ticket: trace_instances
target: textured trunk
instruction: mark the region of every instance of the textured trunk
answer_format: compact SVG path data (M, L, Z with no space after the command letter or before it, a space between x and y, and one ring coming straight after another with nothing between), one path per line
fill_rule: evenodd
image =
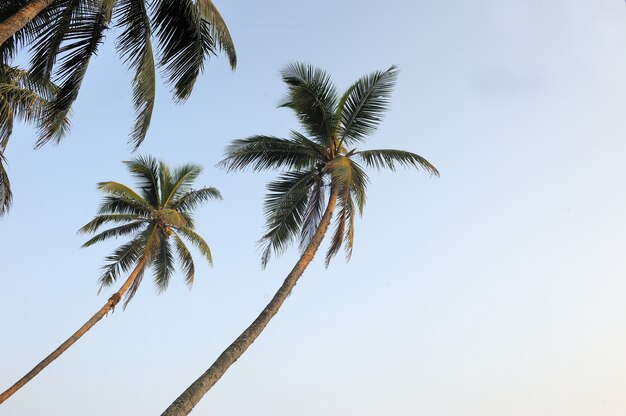
M22 7L12 15L0 23L0 45L4 44L8 39L21 29L29 22L32 20L47 7L52 4L55 0L32 0Z
M319 226L310 243L273 298L249 327L227 348L221 354L208 370L184 391L165 411L161 416L179 416L188 415L194 407L222 376L228 369L247 349L257 338L282 305L313 258L321 243L330 223L337 199L338 189L333 187L326 210L320 222Z
M112 311L137 277L143 271L146 262L143 259L135 268L128 278L117 292L109 298L106 304L90 319L78 330L55 350L45 358L23 377L8 389L0 395L0 404L1 404L32 379L41 371L57 358L80 338L110 311Z

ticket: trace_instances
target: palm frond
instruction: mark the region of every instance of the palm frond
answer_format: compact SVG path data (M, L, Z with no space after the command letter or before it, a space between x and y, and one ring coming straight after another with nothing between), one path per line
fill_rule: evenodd
M107 264L103 268L103 274L99 277L100 290L111 285L116 281L120 274L129 271L131 267L135 264L144 253L144 249L148 235L152 230L152 226L136 236L130 241L120 246L110 255L106 257Z
M396 167L396 164L405 167L412 167L418 169L423 169L430 174L435 176L439 176L438 169L424 158L416 154L406 151L387 149L382 149L380 150L372 150L355 152L355 156L359 157L367 166L379 170L386 168L395 171Z
M170 207L173 209L184 212L193 210L199 205L211 199L222 199L221 193L215 187L206 187L196 190L191 190L171 202Z
M328 248L325 260L325 267L328 267L331 260L334 257L341 247L344 241L346 226L348 219L348 205L352 203L349 188L344 188L343 192L339 194L337 203L338 211L335 217L335 227L329 248Z
M58 93L52 101L46 112L40 131L40 136L35 145L39 147L50 141L58 143L69 127L66 123L71 107L77 96L91 58L97 51L103 39L103 33L107 28L106 20L102 10L82 5L73 14L68 30L63 38L69 42L57 50L61 57L57 73L61 86Z
M249 167L256 171L273 168L300 169L312 166L319 157L317 150L307 145L300 141L279 138L272 136L257 135L248 138L235 140L226 148L225 157L218 165L225 168L229 171L238 170L242 170Z
M117 196L113 196L109 195L104 197L102 202L98 210L98 214L133 214L146 217L150 215L151 210L133 200Z
M134 214L105 214L103 215L98 215L92 220L79 229L78 232L80 234L93 233L97 231L102 225L109 223L126 223L138 221L145 221L147 218Z
M211 36L216 41L218 49L225 52L229 59L229 62L232 70L236 69L237 61L237 57L233 41L227 26L219 12L211 0L197 0L198 7L202 18L209 23Z
M350 143L363 140L376 130L389 106L389 99L397 78L398 70L393 66L385 71L378 71L363 77L350 87L340 101L342 105L336 109L341 118L340 143Z
M13 131L13 125L14 121L13 110L11 105L9 101L0 93L0 149L4 150L8 143L10 137Z
M108 181L106 182L100 182L97 186L99 190L107 193L111 195L117 196L123 198L123 199L132 201L138 205L147 209L152 209L151 205L141 196L129 187L125 185L118 182L112 181Z
M160 204L159 185L158 181L159 175L159 164L156 159L150 156L139 156L132 160L123 162L131 173L137 180L143 197L153 208L160 208Z
M310 65L299 63L293 63L286 66L281 72L282 78L288 87L288 95L280 106L292 109L309 134L322 145L327 145L334 132L334 114L337 101L337 94L336 89L327 73Z
M212 265L213 263L210 247L203 238L190 228L188 227L173 227L177 232L194 245L207 260L209 265Z
M319 226L323 213L326 202L325 199L325 184L323 178L316 174L313 178L314 183L310 188L308 202L305 211L304 218L302 222L300 237L300 251L303 252L310 243Z
M115 10L116 26L121 27L122 31L117 40L117 48L118 52L127 66L136 72L133 81L133 102L136 114L136 118L130 141L135 149L142 143L146 136L150 124L154 106L156 90L155 62L151 39L151 28L145 0L118 0Z
M6 162L6 159L3 154L3 152L0 148L0 216L5 215L8 211L12 203L13 196L11 190L11 186L7 171L5 166Z
M306 214L307 205L309 197L309 189L315 182L316 170L308 172L287 172L280 176L278 180L270 182L267 187L268 191L264 205L267 232L259 242L264 248L262 256L262 267L266 266L272 254L282 254L289 243L299 232Z
M198 8L192 0L158 0L154 6L154 12L153 17L155 32L160 48L160 65L164 67L164 72L168 82L173 85L173 92L176 99L183 101L189 97L198 76L203 69L204 63L208 55L214 54L215 42L211 35L211 30L208 23L201 18Z
M190 252L187 248L180 236L174 232L173 235L174 243L177 253L179 262L182 269L185 275L185 280L186 284L190 287L193 285L195 273L195 267L192 256Z
M115 238L135 233L138 229L145 228L146 225L144 221L135 221L133 222L105 230L90 239L82 245L83 248L88 247L99 242L106 240L110 238Z
M167 289L172 274L174 270L174 259L168 238L164 230L160 230L161 235L159 240L160 244L152 263L154 271L154 280L159 293Z
M163 207L167 208L172 203L181 195L189 191L192 183L201 174L203 170L202 166L194 164L186 164L176 169L171 176L167 183L161 183Z

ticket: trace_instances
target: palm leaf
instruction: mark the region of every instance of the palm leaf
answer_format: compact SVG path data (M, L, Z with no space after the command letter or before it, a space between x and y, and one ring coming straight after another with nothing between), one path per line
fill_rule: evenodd
M312 177L314 183L310 188L308 202L305 211L304 218L302 222L300 237L300 249L302 253L309 244L317 230L322 217L325 204L325 186L324 181L321 176L316 175Z
M135 75L133 79L133 102L136 114L136 118L130 141L135 149L142 143L146 136L150 124L153 111L156 92L154 55L151 40L151 28L148 14L144 0L118 0L115 14L117 22L116 26L121 27L123 31L119 36L117 42L117 49L127 66L135 71Z
M195 274L195 268L192 255L178 234L173 233L174 245L176 249L180 265L185 275L185 281L188 286L191 287L193 283Z
M50 141L58 143L67 129L66 122L71 106L76 99L91 58L97 51L103 39L103 33L107 26L105 17L101 9L94 10L87 7L80 7L77 14L73 16L72 21L65 39L71 42L58 49L61 57L57 75L61 83L59 91L47 110L40 131L40 135L36 145L39 147Z
M138 230L145 227L145 221L135 221L130 223L108 229L98 234L90 239L81 246L84 247L88 247L99 242L106 240L113 237L115 238L135 233Z
M78 233L82 234L95 232L103 225L107 223L118 223L140 221L145 221L147 218L134 214L106 214L104 215L98 215L91 221L86 224L78 230Z
M392 66L386 71L378 71L363 77L350 87L347 93L341 100L341 106L336 109L341 118L341 128L339 133L340 143L350 143L363 140L374 132L382 120L384 113L388 110L390 96L396 81L398 72L396 67Z
M138 181L142 193L142 197L154 208L159 208L161 207L159 195L159 185L158 181L159 175L159 164L153 157L147 156L140 156L132 160L123 162L131 173Z
M410 152L397 150L385 149L380 150L372 150L355 152L355 156L359 157L367 166L379 170L386 168L395 171L396 167L396 164L405 167L412 167L418 169L423 169L432 175L439 176L438 169L424 158L416 154Z
M144 249L148 235L152 230L152 226L136 236L130 241L120 246L110 255L106 257L108 263L103 266L103 273L99 279L100 286L100 290L113 284L117 279L121 273L126 272L135 264L144 253Z
M154 280L159 292L162 292L167 289L171 276L174 270L174 260L170 244L164 230L160 230L160 244L152 263L154 271Z
M299 169L308 167L313 165L319 156L318 151L312 147L306 145L300 140L283 139L272 136L266 136L258 135L247 138L235 140L227 147L224 158L217 166L224 167L229 171L236 170L242 170L249 167L256 171L274 168Z
M217 40L217 45L220 51L224 51L228 57L231 69L235 70L237 63L237 58L234 44L229 31L221 15L211 0L197 0L197 2L201 17L209 23L210 27L210 33L213 39Z
M213 262L210 248L204 239L189 227L173 227L177 232L193 244L201 253L208 261L209 265L213 265Z
M310 186L314 184L316 171L308 172L288 172L281 175L279 179L268 184L268 194L265 200L264 207L267 231L260 241L260 244L265 246L262 256L262 267L266 266L272 254L281 254L286 248L289 243L298 233L301 228L306 212Z
M222 199L221 193L215 187L206 187L196 190L191 190L182 195L171 203L170 206L173 209L183 211L190 211L194 209L199 205L211 199Z
M12 196L10 181L5 166L6 160L1 149L0 152L0 216L6 214L9 208L12 203L13 195Z
M327 145L334 132L334 114L337 98L336 89L327 73L310 65L299 63L293 63L286 66L281 72L283 81L288 85L288 95L280 106L292 109L309 134L322 145Z
M169 181L165 185L162 181L161 188L162 186L162 195L163 207L167 207L182 194L188 192L193 181L201 174L203 169L200 165L192 164L186 164L176 169Z
M190 95L196 80L203 68L206 57L210 54L214 54L215 43L210 34L209 25L201 17L197 7L192 0L160 0L155 3L153 19L155 31L160 47L160 65L164 67L164 71L168 81L173 87L174 96L181 101L186 100Z

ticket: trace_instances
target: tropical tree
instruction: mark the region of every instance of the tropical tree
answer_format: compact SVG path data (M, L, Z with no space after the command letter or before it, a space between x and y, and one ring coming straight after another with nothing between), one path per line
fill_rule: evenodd
M364 142L376 129L389 105L389 98L397 76L397 69L393 66L385 71L375 72L359 79L340 98L329 76L324 72L308 65L295 63L282 70L282 79L287 84L288 94L282 106L294 110L305 132L292 132L288 138L260 135L234 141L227 149L226 156L221 165L229 170L251 168L256 171L277 168L286 169L277 180L269 183L265 203L266 233L260 241L264 247L262 265L266 265L272 254L281 254L293 240L299 240L301 256L273 298L249 327L218 357L216 361L167 408L162 416L187 415L206 393L257 338L282 305L313 258L332 222L332 236L326 256L326 266L344 245L348 259L352 253L355 215L362 214L366 199L367 175L363 167L394 170L399 166L420 168L433 175L438 175L437 169L425 159L411 152L396 150L357 150L354 146Z
M107 262L99 279L100 288L110 287L124 273L131 272L116 293L112 295L101 309L95 314L76 332L16 383L0 395L0 403L5 401L65 351L114 308L124 297L124 308L136 293L146 269L151 267L157 289L162 292L167 288L174 270L175 251L188 287L193 284L195 272L194 261L184 239L194 245L208 262L212 264L211 250L204 239L196 233L192 211L201 204L210 199L222 199L219 191L211 186L193 190L191 186L202 170L200 166L192 164L184 165L172 171L166 164L149 157L140 157L125 163L132 174L138 180L139 192L117 182L101 182L97 187L106 194L96 217L80 229L79 233L95 233L105 225L111 224L115 226L100 232L86 242L83 248L111 238L130 236L130 241L120 246L110 255L106 257Z
M104 40L104 32L112 26L118 27L117 49L121 58L135 74L133 81L133 96L136 118L130 140L135 149L144 140L150 124L156 92L155 81L155 67L161 67L166 80L171 86L175 100L182 102L188 98L207 58L221 51L227 54L232 70L236 67L236 53L228 28L211 0L5 0L0 7L0 62L6 62L14 56L20 46L32 45L31 74L43 80L55 80L61 87L44 116L45 124L56 128L43 131L36 143L40 146L50 141L59 142L58 126L63 122L77 96L91 58ZM152 44L155 39L159 53L156 62Z
M49 105L52 98L59 88L50 81L40 82L32 77L29 72L16 67L0 63L0 216L4 215L9 209L13 198L6 166L7 161L4 154L13 130L14 121L17 120L38 126L40 131L48 130L53 133L43 122L43 115ZM63 117L60 124L55 128L59 130L58 134L63 134L69 124L67 117Z

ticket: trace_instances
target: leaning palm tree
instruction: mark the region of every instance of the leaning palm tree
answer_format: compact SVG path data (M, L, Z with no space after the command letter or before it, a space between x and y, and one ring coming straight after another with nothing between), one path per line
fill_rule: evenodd
M195 268L191 254L183 239L193 244L211 265L212 261L210 248L203 238L196 233L192 213L193 209L210 199L222 198L219 191L211 186L195 190L190 187L202 170L200 166L192 164L184 165L172 171L167 165L149 157L125 162L131 173L138 179L140 190L136 191L118 182L102 182L97 187L107 194L96 217L80 229L80 233L96 233L104 224L116 224L111 228L102 231L86 242L84 248L113 237L131 236L130 241L120 246L108 257L99 281L101 289L110 286L124 273L131 271L117 292L112 295L101 309L77 331L22 378L0 395L0 403L5 401L66 350L113 309L124 297L124 308L135 294L148 267L153 269L154 282L160 292L167 288L174 269L175 250L187 284L191 286L194 280Z
M32 77L30 73L19 68L4 64L0 64L0 216L4 215L10 207L13 197L8 174L5 166L7 162L4 154L13 130L13 124L16 119L26 123L35 125L41 130L47 130L44 120L44 115L50 105L50 101L58 90L57 86L50 81L40 82ZM63 134L69 124L67 117L63 117L57 127L59 136Z
M249 327L221 354L208 370L177 398L161 416L176 416L187 415L206 393L257 338L282 305L313 258L334 218L334 230L326 257L326 266L344 245L348 259L352 253L355 215L362 213L366 200L366 187L369 181L363 166L378 169L387 168L393 170L398 166L421 168L433 175L438 175L437 169L421 156L410 152L395 150L358 150L352 146L363 142L377 128L389 104L389 99L397 74L395 67L363 77L356 82L340 98L327 73L308 65L292 63L282 71L282 77L288 88L288 95L282 106L294 110L306 133L292 132L289 138L279 138L271 136L255 136L235 141L227 148L226 157L220 164L230 170L239 170L250 167L254 170L281 168L288 170L268 185L268 195L265 201L266 233L260 241L263 246L262 265L266 265L272 254L281 254L295 238L300 242L301 256L273 298Z
M14 56L20 46L32 45L31 73L44 80L56 80L62 87L52 103L51 110L45 114L47 124L55 128L68 113L77 96L91 58L104 40L104 33L111 25L121 29L116 44L119 55L135 75L133 79L133 96L136 118L130 141L134 147L139 146L146 136L151 120L156 92L155 67L161 68L176 100L182 102L189 97L208 57L222 51L228 56L231 68L235 70L237 58L231 35L219 12L211 0L3 0L4 4L0 6L0 62L5 62ZM55 129L43 131L38 140L38 145L61 140ZM152 44L154 39L159 52L156 63Z

